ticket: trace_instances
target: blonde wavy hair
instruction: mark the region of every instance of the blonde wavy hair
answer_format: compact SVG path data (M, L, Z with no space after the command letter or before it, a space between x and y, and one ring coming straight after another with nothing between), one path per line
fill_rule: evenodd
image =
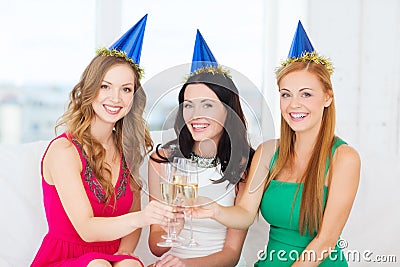
M301 235L307 231L311 234L317 233L321 226L323 214L323 203L326 165L331 156L332 147L334 143L335 135L334 133L336 121L336 112L333 95L333 90L329 72L325 66L311 61L306 62L294 62L280 68L276 72L277 83L278 85L285 76L292 72L305 70L315 75L319 80L323 86L323 90L333 99L329 106L324 108L321 125L314 148L306 169L300 180L303 184L302 200L301 200L299 224ZM281 115L281 123L279 149L278 157L268 176L267 185L272 180L277 177L286 164L291 164L294 157L295 133ZM296 198L299 187L298 188L295 197Z
M106 195L105 204L108 205L113 198L115 203L116 198L111 180L111 169L109 165L105 163L106 152L102 145L91 135L90 130L91 123L95 115L92 105L99 92L100 87L105 75L110 68L116 65L123 64L129 66L133 71L135 75L134 96L132 107L125 117L116 122L113 138L119 152L123 154L126 162L130 171L131 186L141 189L138 170L146 154L152 150L153 145L147 125L143 117L143 113L146 102L146 95L140 83L138 71L122 58L110 56L96 56L85 69L80 80L70 93L70 100L66 111L59 119L55 128L56 134L59 127L65 126L65 131L70 140L74 139L80 143L87 156L88 164L92 169L98 181L105 191Z

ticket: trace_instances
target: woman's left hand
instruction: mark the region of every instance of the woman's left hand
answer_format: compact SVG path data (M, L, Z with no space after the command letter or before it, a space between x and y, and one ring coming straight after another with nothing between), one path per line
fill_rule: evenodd
M154 267L186 267L186 264L185 264L183 259L176 257L172 255L168 255L162 259L158 261L154 264Z

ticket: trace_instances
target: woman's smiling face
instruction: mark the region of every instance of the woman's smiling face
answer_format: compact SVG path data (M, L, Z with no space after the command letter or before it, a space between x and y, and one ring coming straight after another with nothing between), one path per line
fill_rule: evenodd
M282 116L294 132L315 131L319 131L320 125L321 125L324 108L329 106L333 99L326 93L321 82L318 80L317 76L306 70L295 71L288 74L282 78L279 84L280 100L280 108Z
M209 139L213 140L217 144L223 132L225 120L227 115L227 111L224 105L212 90L204 84L200 83L193 84L189 84L186 88L184 93L183 112L183 116L185 123L191 134L193 139L197 142L200 142Z
M110 68L105 75L97 95L92 104L93 109L96 114L96 121L110 124L114 124L128 113L132 105L134 97L135 75L132 69L126 64L117 64Z

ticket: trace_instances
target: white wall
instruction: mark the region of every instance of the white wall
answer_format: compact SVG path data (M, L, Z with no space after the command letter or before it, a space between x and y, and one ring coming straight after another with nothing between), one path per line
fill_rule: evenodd
M121 0L115 0L111 1L107 0L96 0L96 40L95 42L96 48L105 46L108 47L112 43L117 40L115 33L120 32L121 24Z

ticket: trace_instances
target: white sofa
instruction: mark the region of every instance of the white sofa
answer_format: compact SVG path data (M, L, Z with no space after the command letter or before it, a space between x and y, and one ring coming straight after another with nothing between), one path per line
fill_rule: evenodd
M14 145L0 144L0 195L2 210L0 233L1 240L0 245L0 266L5 267L13 266L14 267L29 266L39 246L44 235L47 231L47 227L42 200L41 180L40 171L40 161L44 151L48 144L48 141L39 141L31 143ZM263 249L267 238L268 231L268 227L264 220L260 217L256 223L251 227L246 240L244 248L245 257L250 267L256 259L258 250ZM142 232L139 244L135 253L147 264L154 262L156 258L151 253L147 245L148 231L146 227ZM152 132L152 137L155 144L171 139L173 132L169 131L163 132ZM142 165L141 174L144 178L147 176L146 163ZM143 191L142 196L142 205L146 205L148 198L147 194ZM253 145L257 145L260 141L256 141Z

